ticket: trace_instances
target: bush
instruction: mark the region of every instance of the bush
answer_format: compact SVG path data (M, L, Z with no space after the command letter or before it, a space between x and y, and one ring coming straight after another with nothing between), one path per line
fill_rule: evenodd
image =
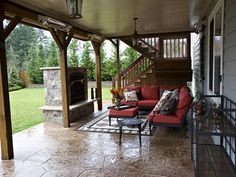
M10 92L22 89L24 87L18 86L14 86L16 87L9 87L9 92Z
M9 88L18 87L22 88L24 87L24 83L23 82L19 77L18 71L15 66L11 66L10 68L8 81L9 87Z

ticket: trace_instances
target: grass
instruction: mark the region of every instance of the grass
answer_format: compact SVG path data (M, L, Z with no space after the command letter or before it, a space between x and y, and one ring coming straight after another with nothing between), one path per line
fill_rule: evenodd
M43 122L43 116L42 111L37 109L45 104L44 95L44 89L42 88L26 88L24 89L19 90L11 92L10 93L10 103L11 111L12 125L13 133L16 133L25 129L29 128L42 122ZM103 99L106 100L111 100L110 88L103 88L102 91ZM88 89L88 98L90 98L90 89Z
M43 122L43 118L42 111L38 109L39 107L44 105L45 104L44 97L44 89L40 88L36 88L30 89L32 88L25 88L27 89L23 89L16 91L10 92L10 99L11 113L12 123L13 133L16 133L25 129L29 128L42 122Z

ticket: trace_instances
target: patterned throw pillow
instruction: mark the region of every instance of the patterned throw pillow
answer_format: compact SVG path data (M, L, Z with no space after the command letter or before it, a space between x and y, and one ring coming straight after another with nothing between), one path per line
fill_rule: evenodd
M128 101L138 101L138 99L136 91L131 91L129 92L124 92L125 100Z
M159 101L156 105L154 109L155 112L160 112L161 109L164 103L169 99L172 94L172 92L168 90L165 90L162 95L160 100Z

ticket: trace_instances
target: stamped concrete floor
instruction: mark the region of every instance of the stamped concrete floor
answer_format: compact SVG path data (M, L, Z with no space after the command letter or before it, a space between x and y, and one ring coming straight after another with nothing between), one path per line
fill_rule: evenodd
M56 176L65 177L190 177L194 176L192 164L190 157L190 139L185 138L182 130L169 128L158 128L154 136L142 136L142 147L139 146L138 136L134 135L123 135L121 147L118 145L119 139L119 135L115 134L84 132L75 131L77 127L84 122L82 121L79 123L73 124L71 128L63 128L59 125L44 123L16 134L13 136L15 157L13 160L5 161L0 161L0 176L33 177L52 177Z

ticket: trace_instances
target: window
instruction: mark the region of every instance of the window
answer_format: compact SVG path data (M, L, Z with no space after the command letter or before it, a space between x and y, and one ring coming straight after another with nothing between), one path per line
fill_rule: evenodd
M208 72L209 70L208 77L208 89L213 93L217 95L218 95L222 93L222 85L221 81L222 73L223 47L223 1L220 1L216 6L209 18L208 22L209 30L209 55Z

